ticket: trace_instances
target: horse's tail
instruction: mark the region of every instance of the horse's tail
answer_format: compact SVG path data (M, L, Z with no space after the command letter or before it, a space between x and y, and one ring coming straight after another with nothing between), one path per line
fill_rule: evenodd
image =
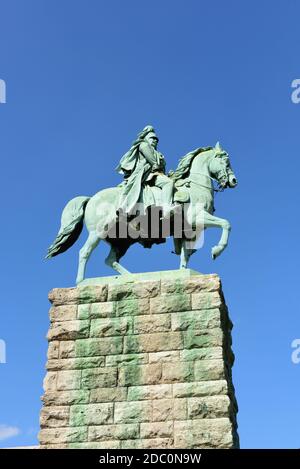
M91 197L84 196L80 196L74 198L68 202L64 209L62 213L61 222L61 226L55 240L48 250L46 258L50 258L58 255L64 252L74 244L77 240L82 230L83 226L84 214L87 203Z

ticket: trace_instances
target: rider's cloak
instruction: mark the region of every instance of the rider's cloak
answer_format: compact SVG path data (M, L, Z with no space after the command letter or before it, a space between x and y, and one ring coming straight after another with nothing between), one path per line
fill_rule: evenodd
M140 142L133 144L130 149L121 159L119 164L116 169L119 173L124 175L126 183L121 185L122 189L120 194L119 207L126 213L130 213L136 204L138 202L142 202L145 208L151 205L155 204L155 198L153 193L145 183L150 181L158 173L152 171L153 165L162 168L159 170L164 172L165 166L165 161L163 155L153 148L151 159L146 159L140 150Z

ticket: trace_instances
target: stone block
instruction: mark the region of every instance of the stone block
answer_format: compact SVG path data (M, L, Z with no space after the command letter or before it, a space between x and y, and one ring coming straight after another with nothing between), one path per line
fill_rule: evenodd
M119 364L147 364L149 360L148 358L148 354L146 353L137 353L139 354L129 353L131 354L110 355L106 357L106 366L115 366Z
M123 425L115 424L110 425L92 426L88 427L88 441L96 442L98 441L119 440L123 440L134 439L139 438L139 424L121 424Z
M196 361L194 371L194 381L198 381L224 380L226 377L225 369L223 360L203 360L201 361Z
M52 306L49 312L50 320L52 322L58 322L56 321L62 322L66 321L75 320L77 319L77 305L63 305L59 306Z
M145 298L139 299L133 298L135 299L129 299L121 300L116 303L116 316L120 317L121 316L128 316L145 315L150 313L150 302L149 298Z
M150 299L150 313L153 314L171 313L172 312L187 311L191 309L191 295L183 293L184 294L165 295L161 295Z
M97 388L91 389L90 394L90 402L93 403L109 402L122 401L126 401L127 399L127 387L122 387L118 386L113 388L109 387L103 388Z
M120 318L114 319L109 318L109 319L91 319L90 337L111 337L123 335L127 333L132 333L132 322L131 318Z
M90 285L80 286L77 288L78 292L78 300L79 304L87 303L91 303L106 302L108 297L108 285L104 284L100 285Z
M162 371L161 364L152 364L146 365L132 364L120 366L119 371L119 385L122 386L146 385L153 384L159 384L162 376Z
M58 322L52 323L48 333L48 341L55 340L74 340L80 338L85 338L89 336L89 321L83 320L74 320L76 321L68 320L70 321Z
M222 298L219 292L215 291L216 292L204 292L196 293L192 294L192 309L195 310L200 310L204 309L204 310L213 308L217 308L221 307L222 303Z
M221 326L221 313L219 309L213 308L214 309L202 310L196 310L172 314L172 330L175 331L198 330L204 330L217 328Z
M102 368L95 368L83 370L82 373L81 387L84 389L92 389L109 387L113 387L117 385L117 367L104 367Z
M228 393L228 386L226 380L217 380L213 381L204 381L185 383L177 383L173 385L173 394L174 398L179 397L196 397L211 396L215 395L224 394L224 395Z
M184 348L189 349L195 348L210 347L222 347L224 338L223 331L217 328L216 329L212 329L208 331L198 330L192 330L182 333L184 340Z
M90 319L101 318L114 317L116 312L116 303L112 302L98 302L100 303L82 304L78 305L78 319Z
M49 343L47 354L47 358L50 359L57 359L59 356L59 341L53 341Z
M79 340L76 341L76 356L80 357L97 356L102 356L118 354L122 353L123 345L123 337L115 337L111 338L94 338Z
M66 427L68 426L70 410L69 406L52 406L50 407L44 407L41 411L40 418L40 422L41 428L48 427Z
M145 423L141 423L140 432L140 436L142 439L149 438L165 438L172 437L173 433L173 421L168 421L170 422L163 422Z
M61 390L63 391L67 390L80 389L81 381L81 371L77 370L69 370L67 371L58 371L57 374L57 390Z
M166 333L155 333L149 334L129 335L124 337L124 352L127 353L160 352L161 351L170 351L182 349L184 347L182 334L179 332L170 332Z
M74 340L70 340L68 341L60 341L59 346L59 358L65 359L66 358L75 358L76 356L75 344L76 344ZM50 346L52 342L50 342L49 346Z
M53 288L49 293L48 297L50 302L55 306L74 304L78 304L79 298L79 292L77 288Z
M216 419L204 419L198 420L176 421L174 423L174 448L189 448L193 449L206 447L209 448L232 448L233 434L231 421L227 418L220 418Z
M187 362L178 363L179 362L162 363L162 383L166 383L189 382L194 380L194 367L193 363Z
M93 404L79 405L72 405L70 409L70 426L76 427L90 425L102 425L109 424L113 423L113 403L91 403Z
M114 419L115 423L123 424L137 422L135 423L146 422L152 422L152 401L137 401L135 402L116 402L114 410Z
M64 428L45 428L40 431L39 436L40 445L57 444L70 443L87 441L87 427L66 427Z
M170 314L161 314L157 315L138 316L134 318L134 334L154 333L157 332L166 332L171 330L171 318Z
M152 401L153 405L152 416L152 422L161 422L166 421L173 420L174 416L173 409L173 399L157 399L159 400L154 400Z
M69 406L73 404L87 404L89 401L89 393L85 390L69 390L65 391L46 391L42 398L45 406Z
M73 370L80 369L93 368L97 367L104 366L105 362L105 357L84 357L80 358L55 359L48 360L47 365L47 369L52 371L57 370L57 371L62 370Z
M214 347L208 347L189 349L185 349L181 351L180 352L180 360L183 361L208 360L206 359L222 359L223 357L223 350L221 346L218 346Z
M190 419L207 418L212 419L222 417L227 417L230 413L230 400L228 396L222 396L197 397L193 397L188 399L188 418Z
M180 353L182 353L178 350L174 351L170 351L156 352L149 353L149 363L161 363L176 362L176 361L180 362Z
M160 281L152 280L154 281L142 281L129 284L127 283L121 284L109 285L108 296L108 301L114 301L123 300L129 298L152 298L156 296L160 293Z
M210 275L204 275L191 277L187 279L170 279L161 281L161 294L171 294L194 293L199 293L203 291L209 292L210 291L217 291L220 289L221 285L219 277L215 273Z
M163 399L168 398L172 398L172 386L169 384L159 384L155 385L132 386L128 388L128 401L149 400Z
M46 391L56 391L57 387L57 372L49 371L48 371L43 381L43 389Z

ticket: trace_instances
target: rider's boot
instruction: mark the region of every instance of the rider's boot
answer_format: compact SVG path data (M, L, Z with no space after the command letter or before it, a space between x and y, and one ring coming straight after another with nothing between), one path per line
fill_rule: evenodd
M169 219L173 214L173 216L181 210L181 206L182 205L173 203L173 204L166 206L163 208L163 212L161 218L162 219Z

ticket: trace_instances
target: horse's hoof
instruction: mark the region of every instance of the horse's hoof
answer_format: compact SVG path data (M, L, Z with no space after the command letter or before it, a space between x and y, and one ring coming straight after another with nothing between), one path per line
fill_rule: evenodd
M213 260L215 260L221 253L223 249L221 248L223 247L218 246L214 246L211 251L211 255Z

